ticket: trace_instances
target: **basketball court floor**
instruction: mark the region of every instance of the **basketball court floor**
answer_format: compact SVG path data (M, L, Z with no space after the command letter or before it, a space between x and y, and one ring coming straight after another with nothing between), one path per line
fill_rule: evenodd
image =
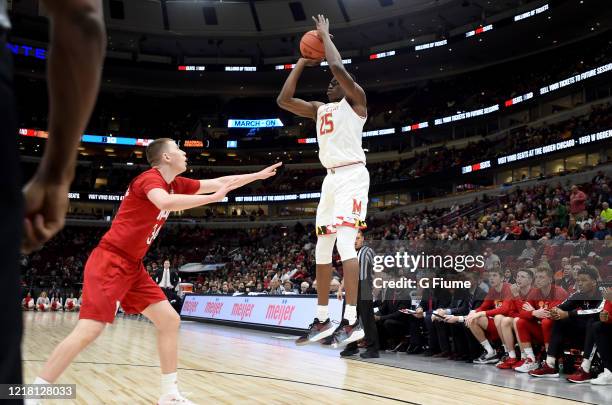
M612 393L610 386L574 385L560 380L534 381L529 376L499 371L492 366L478 366L417 356L383 353L381 358L373 361L339 359L339 351L317 345L296 347L293 336L194 322L182 322L180 334L179 374L181 388L193 401L203 404L363 404L367 403L446 404L559 404L576 403L609 404ZM159 372L155 328L147 320L119 316L113 325L108 326L100 338L80 355L57 383L77 384L77 401L60 400L44 402L50 404L154 404L159 397ZM41 313L29 312L24 314L26 330L23 347L25 382L31 382L52 350L72 329L78 318L75 313Z

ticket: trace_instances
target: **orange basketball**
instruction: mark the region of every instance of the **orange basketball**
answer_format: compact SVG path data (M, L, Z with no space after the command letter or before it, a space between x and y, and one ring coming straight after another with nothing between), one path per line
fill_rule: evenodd
M323 42L316 30L311 30L304 34L301 40L300 45L300 49L301 53L304 58L319 60L324 58L325 54Z

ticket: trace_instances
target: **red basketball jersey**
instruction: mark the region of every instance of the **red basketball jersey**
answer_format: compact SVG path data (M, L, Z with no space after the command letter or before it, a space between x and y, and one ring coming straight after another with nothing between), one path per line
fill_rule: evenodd
M147 193L153 189L158 188L165 190L171 194L196 194L200 187L200 181L177 176L172 183L168 184L157 169L153 168L140 174L130 184L109 231L103 237L100 244L109 244L123 252L130 258L136 260L141 260L160 231L171 211L160 211L147 197Z

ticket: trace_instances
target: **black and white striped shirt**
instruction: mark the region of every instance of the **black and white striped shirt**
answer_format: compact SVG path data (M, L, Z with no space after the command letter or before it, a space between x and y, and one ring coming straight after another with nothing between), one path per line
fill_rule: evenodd
M359 275L359 280L371 280L373 276L372 270L373 266L373 262L375 254L372 248L365 245L363 245L358 252L357 257L359 265L360 270Z

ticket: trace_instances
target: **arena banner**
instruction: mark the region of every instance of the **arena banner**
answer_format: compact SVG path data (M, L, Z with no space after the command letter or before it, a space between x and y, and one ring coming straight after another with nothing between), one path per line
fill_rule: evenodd
M187 294L185 298L181 312L181 316L206 320L217 320L279 328L296 329L307 329L312 321L316 311L317 299L315 295L281 295L275 296L265 295L237 296L203 295ZM342 310L342 301L330 296L329 305L329 311L332 321L340 321Z

